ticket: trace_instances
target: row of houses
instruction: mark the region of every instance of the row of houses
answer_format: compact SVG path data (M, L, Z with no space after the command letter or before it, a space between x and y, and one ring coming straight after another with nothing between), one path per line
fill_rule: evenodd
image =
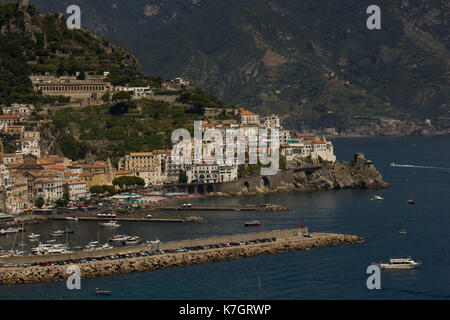
M183 182L192 183L217 183L231 181L238 179L239 164L235 161L220 163L216 161L202 161L198 164L194 160L194 141L191 142L191 158L183 158L180 162L180 157L187 157L183 155L172 155L172 150L156 150L149 152L130 153L119 160L118 170L121 174L135 176L143 178L147 186L155 186L167 183L178 183L183 173L186 175ZM271 141L271 133L276 129L279 135L280 154L284 156L289 164L293 163L296 158L309 158L315 161L323 160L332 162L336 160L333 149L333 145L323 137L319 137L312 133L298 133L283 129L280 118L273 114L261 119L259 115L240 107L237 111L235 120L214 121L202 123L202 135L210 129L217 129L222 135L224 149L221 154L226 155L226 133L228 129L255 129L256 135L253 139L260 140L258 129L267 129L267 141ZM262 151L271 154L271 147L267 146L267 150L260 146L255 149L249 149L250 141L246 140L245 149L249 156L255 156ZM202 145L202 153L203 157L214 159L215 155L212 150L207 149L206 145ZM235 158L237 150L235 148L233 156Z

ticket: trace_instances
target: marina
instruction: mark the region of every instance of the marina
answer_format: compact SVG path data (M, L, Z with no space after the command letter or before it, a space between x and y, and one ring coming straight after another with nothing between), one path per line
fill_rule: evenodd
M39 255L33 256L0 257L0 283L5 284L32 283L50 281L57 281L67 278L66 265L75 264L79 266L84 277L95 277L132 272L156 270L166 268L234 259L252 256L273 254L283 252L358 243L365 242L360 236L325 233L315 233L313 240L302 236L308 229L287 229L214 237L193 239L171 242L161 242L157 240L153 243L138 246L75 252L67 252L63 245L43 246L46 250L60 250L55 254L44 256ZM122 239L127 236L118 235L117 238Z

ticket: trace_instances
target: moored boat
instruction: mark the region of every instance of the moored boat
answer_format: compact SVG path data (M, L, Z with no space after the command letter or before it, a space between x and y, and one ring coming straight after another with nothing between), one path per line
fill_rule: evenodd
M140 237L138 236L133 236L131 237L127 240L126 240L123 242L127 245L134 245L139 243L140 241Z
M120 227L120 223L119 225L117 221L110 220L112 221L101 223L100 224L101 226L106 227Z
M260 226L262 225L261 222L257 221L249 221L251 222L246 222L244 223L246 227L255 226Z
M41 235L37 234L32 233L28 235L29 240L37 240L40 236Z

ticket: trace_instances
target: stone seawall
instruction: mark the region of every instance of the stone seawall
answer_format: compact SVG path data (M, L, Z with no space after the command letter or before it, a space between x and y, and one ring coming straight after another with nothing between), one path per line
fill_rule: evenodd
M323 233L314 233L312 238L306 238L300 235L279 239L275 242L263 243L234 247L228 247L216 249L210 249L198 251L174 253L142 257L84 263L78 264L81 271L81 278L87 278L147 271L197 264L229 260L253 256L265 255L300 250L356 243L360 243L365 240L355 235L331 234ZM53 281L62 281L68 278L70 275L66 273L67 265L63 266L36 267L20 268L0 268L0 284L16 284L33 283Z

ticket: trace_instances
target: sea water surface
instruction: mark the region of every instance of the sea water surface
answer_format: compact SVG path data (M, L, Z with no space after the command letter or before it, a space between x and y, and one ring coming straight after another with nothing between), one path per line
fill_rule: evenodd
M354 190L284 193L248 197L199 199L192 203L208 205L228 205L277 203L290 207L292 211L275 213L257 212L189 212L184 214L204 216L206 224L141 223L123 222L118 230L110 231L100 228L97 222L51 222L39 225L27 226L27 231L41 234L44 239L53 231L68 226L75 231L70 240L82 244L99 239L103 242L114 233L138 234L146 240L158 237L161 241L295 227L305 223L312 232L334 232L360 235L367 241L362 244L324 248L183 267L155 271L81 280L81 290L68 290L64 282L9 286L0 286L0 299L260 299L260 292L263 299L450 299L450 136L425 137L346 138L333 140L338 160L352 160L354 152L363 152L367 159L373 160L386 181L392 185L389 189L380 191ZM373 262L387 261L390 257L409 255L423 264L419 269L404 271L381 271L381 290L367 290L367 267ZM244 221L259 220L264 224L259 228L244 228ZM95 288L112 290L112 296L99 296L95 294ZM0 241L0 246L7 248L12 245L14 239L10 237ZM370 201L370 197L377 194L384 196L384 201ZM390 167L391 162L413 166L409 167ZM416 205L407 205L407 199L415 199ZM401 229L408 231L406 235L398 234ZM257 286L260 279L261 293Z

